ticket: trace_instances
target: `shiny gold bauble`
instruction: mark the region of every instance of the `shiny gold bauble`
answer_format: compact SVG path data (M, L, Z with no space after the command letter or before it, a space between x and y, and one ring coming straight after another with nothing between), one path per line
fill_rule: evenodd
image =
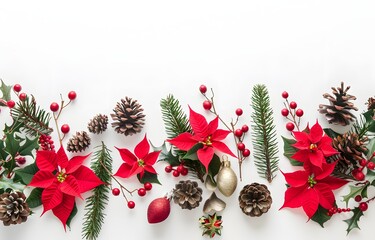
M233 170L230 165L231 165L227 157L228 156L224 156L221 165L221 167L217 175L217 186L219 190L224 196L228 197L232 195L236 189L238 180L237 181L237 176Z

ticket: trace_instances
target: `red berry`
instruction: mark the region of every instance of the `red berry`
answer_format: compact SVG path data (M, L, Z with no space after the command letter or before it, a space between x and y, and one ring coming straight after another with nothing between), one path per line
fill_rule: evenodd
M188 173L188 169L184 167L181 173L182 176L186 176Z
M286 129L289 131L294 131L292 130L296 127L295 126L292 122L288 122L286 125Z
M368 208L368 204L365 202L361 202L359 205L359 209L363 212L367 210Z
M250 154L250 150L248 149L244 149L242 153L242 154L244 157L248 157Z
M372 156L374 156L375 158L375 152L373 152Z
M367 160L365 159L361 159L360 162L361 167L362 166L366 166L367 164Z
M174 177L179 177L180 173L181 172L179 172L176 170L175 169L172 173Z
M247 125L243 125L241 128L242 132L246 133L247 132L249 131L249 127Z
M282 97L286 99L287 99L289 95L288 92L284 91L282 94Z
M337 212L340 213L342 212L342 209L340 208L338 208Z
M297 107L297 103L293 101L292 102L291 101L289 105L291 109L295 109Z
M146 195L146 189L145 188L141 188L139 189L138 190L138 195L142 197Z
M152 188L152 184L150 182L146 182L144 185L145 190L150 191Z
M16 84L13 86L13 90L16 92L20 92L22 89L22 88L20 84Z
M184 167L182 164L177 167L177 171L180 173L183 171Z
M21 93L19 94L19 98L21 101L25 101L27 97L26 93Z
M15 102L13 100L9 100L8 102L7 100L7 105L9 108L13 108L15 106Z
M171 165L169 165L165 167L165 172L169 173L172 172L172 168L173 169Z
M61 127L61 132L65 134L69 132L70 130L70 128L68 124L63 124Z
M362 171L358 171L354 173L354 178L358 181L363 181L365 178L365 176L363 172Z
M26 163L26 158L24 157L18 157L16 160L19 165L22 165Z
M237 146L238 150L242 151L245 150L246 147L244 143L240 142L237 144Z
M129 201L127 204L129 209L133 209L135 207L135 203L133 201Z
M371 170L374 170L375 168L375 163L370 161L367 163L367 168Z
M74 100L77 96L76 92L75 91L71 91L68 93L68 97L70 100Z
M52 104L51 102L50 109L52 112L55 112L59 110L59 105L55 102L53 102Z
M282 117L283 116L285 117L289 115L289 110L285 108L281 110Z
M207 92L207 87L206 86L202 84L199 88L200 92L203 94Z
M361 195L357 195L355 198L356 203L357 202L360 202L362 200L362 196Z
M116 188L113 188L112 191L112 193L114 196L118 196L120 193L120 189Z
M301 117L302 117L304 113L302 109L297 109L296 112L296 116Z
M212 103L210 101L206 100L203 102L203 108L206 110L210 110L212 106Z
M239 138L243 135L243 133L241 129L236 129L234 133L235 136Z
M241 108L237 108L235 112L237 116L241 116L243 114L243 110Z

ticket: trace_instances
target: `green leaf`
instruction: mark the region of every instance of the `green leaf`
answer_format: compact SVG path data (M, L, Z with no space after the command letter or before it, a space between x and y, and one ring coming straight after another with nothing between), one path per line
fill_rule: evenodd
M21 145L19 149L19 154L22 156L29 156L33 157L33 153L32 153L34 150L39 148L38 139L39 138L30 139L27 137L25 137L25 139L22 143L21 141Z
M367 156L367 158L371 158L372 155L375 151L375 138L372 138L369 142L366 147L367 147L368 151Z
M211 176L212 180L214 180L214 178L218 173L220 169L221 163L219 156L218 157L215 153L208 167L208 175Z
M26 185L30 183L31 181L31 180L37 171L39 170L35 162L23 168L19 169L16 170L14 180L18 182L19 181Z
M78 211L77 206L76 208L76 203L74 203L74 207L66 223L66 224L69 228L70 229L72 228L70 227L72 219L75 217Z
M366 112L362 114L367 122L373 121L374 112L375 111L371 109Z
M15 182L13 180L6 177L2 177L1 179L0 177L0 189L5 189L3 190L11 189L15 191L18 191L23 192L23 190L25 187L25 185Z
M140 178L140 174L137 174L137 177L140 182L141 183L143 184L147 182L159 184L161 185L161 184L158 179L157 176L157 174L153 174L146 171L145 171L143 176L144 177Z
M198 150L203 147L203 144L201 143L199 143L195 145L188 151L187 152L183 157L183 159L196 160L198 160L197 153Z
M319 207L318 209L311 219L312 220L316 222L323 228L324 228L324 223L331 219L331 215L330 217L327 213L328 212L327 209L324 208L319 205Z
M4 100L7 101L11 100L11 92L12 86L9 86L4 83L3 80L0 80L1 82L0 90L2 93L2 97L0 98ZM3 104L0 100L0 104L1 106L5 106L7 105Z
M169 163L169 164L173 166L177 166L180 164L180 160L179 156L175 155L172 153L172 149L168 150L166 144L166 142L164 142L160 147L156 147L151 143L152 146L155 151L161 151L159 155L158 161L165 161Z
M0 140L0 160L6 160L6 159L8 155L9 154L4 151L4 141L2 140Z
M363 197L367 197L367 191L368 185L364 185L362 186L358 186L360 187L354 186L349 186L350 188L350 193L344 196L343 199L343 200L346 204L346 206L348 206L349 200L354 198L358 195L361 195Z
M326 129L323 129L326 135L327 135L331 138L334 138L340 135L340 134L336 132L329 128L324 128Z
M296 143L296 140L293 139L289 139L282 136L282 137L284 144L284 156L287 157L290 162L293 166L303 166L303 163L295 160L291 158L297 151L297 149L292 146L292 145Z
M34 208L38 207L42 205L42 201L41 198L43 190L42 188L34 188L31 192L29 196L26 200L30 208Z
M360 229L359 225L358 224L359 221L361 216L363 216L363 212L357 207L352 210L353 212L354 213L352 217L346 220L343 221L348 224L347 233L348 235L350 231L356 228Z
M15 137L13 133L6 135L5 144L5 151L14 158L19 152L20 146L20 140L16 138Z

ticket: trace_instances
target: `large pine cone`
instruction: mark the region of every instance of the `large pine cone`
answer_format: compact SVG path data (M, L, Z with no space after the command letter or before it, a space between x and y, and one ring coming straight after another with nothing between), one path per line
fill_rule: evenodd
M125 136L132 135L138 133L142 130L144 123L145 119L145 115L143 113L143 109L141 105L137 101L127 97L125 99L121 99L121 103L119 101L114 109L114 114L110 114L114 122L111 124L115 131L119 133L125 134Z
M70 152L80 152L85 150L91 144L91 140L88 134L84 131L80 132L76 132L76 135L72 136L69 140L67 144L67 150Z
M341 87L336 88L332 87L333 92L333 96L327 93L322 96L330 101L330 105L326 105L322 104L319 105L319 112L325 115L329 123L345 126L353 122L356 117L349 110L358 110L350 100L356 100L356 97L351 95L347 93L350 88L349 86L344 89L344 84L345 83L341 82Z
M265 213L270 209L272 202L271 194L266 185L261 184L257 183L253 183L245 186L241 191L239 197L239 204L244 214L254 217L258 217Z
M26 199L25 195L21 192L16 192L8 193L6 192L0 195L0 219L6 227L12 224L20 224L26 221L28 216L30 215L30 210L27 203L26 204Z
M175 188L173 191L173 198L174 202L180 205L182 209L188 209L190 210L199 206L199 204L202 200L202 190L199 186L198 188L198 183L194 181L187 180L185 181L180 181L177 185L176 183Z
M88 124L88 128L89 132L97 134L99 134L103 132L107 129L108 121L108 116L100 114L97 114L93 119L92 118Z

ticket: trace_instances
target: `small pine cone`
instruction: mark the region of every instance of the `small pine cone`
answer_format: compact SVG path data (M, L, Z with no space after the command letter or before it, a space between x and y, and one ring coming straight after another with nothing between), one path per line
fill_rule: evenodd
M333 96L327 93L322 96L330 101L330 105L326 105L322 104L319 105L319 112L324 114L330 124L335 124L345 126L353 122L356 117L349 110L358 110L350 100L356 100L356 97L348 94L347 93L350 88L349 86L344 89L344 84L345 83L341 82L341 87L336 88L332 87L333 92Z
M142 130L144 123L145 119L145 115L143 114L143 110L142 106L137 101L127 97L125 99L121 99L121 103L119 101L114 109L114 114L110 114L114 122L111 124L117 133L125 134L125 136L132 135L138 133Z
M180 205L182 209L188 209L190 210L199 206L199 204L202 200L202 190L199 186L198 188L198 183L194 181L187 180L185 181L180 181L177 185L176 183L175 188L173 191L173 199L175 203Z
M371 97L367 100L369 101L365 104L369 105L367 106L368 108L368 110L375 110L375 98Z
M245 186L241 191L239 197L239 204L244 214L254 217L254 216L258 217L265 213L270 209L272 202L271 194L266 185L261 184L257 183L253 183Z
M70 138L67 144L67 150L70 152L79 152L83 151L90 145L91 141L91 140L88 134L84 131L80 132L76 132L76 133L77 134Z
M4 222L2 223L6 226L18 224L20 224L26 221L28 216L30 215L30 210L27 203L26 202L26 196L21 192L12 192L10 193L6 192L0 195L0 220Z
M88 124L88 128L89 132L97 134L99 134L103 132L107 129L108 121L108 116L102 114L97 114L93 119L92 118Z

